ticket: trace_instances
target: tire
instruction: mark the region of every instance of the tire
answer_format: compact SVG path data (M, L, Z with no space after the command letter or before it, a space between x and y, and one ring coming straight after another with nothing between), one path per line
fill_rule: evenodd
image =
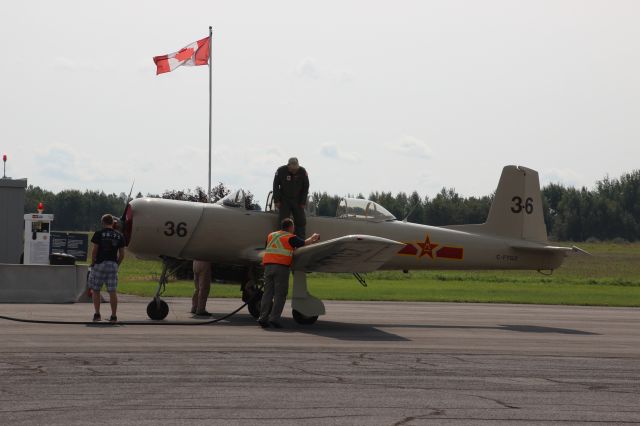
M263 293L261 290L258 290L255 295L251 300L249 300L247 305L249 312L253 318L258 319L260 316L261 305L261 301Z
M317 321L318 317L319 316L306 316L296 310L292 310L293 319L294 319L296 323L303 325L309 325L313 324Z
M147 309L147 314L150 319L155 320L161 320L165 319L169 312L169 308L167 303L161 299L156 300L154 299L148 304Z

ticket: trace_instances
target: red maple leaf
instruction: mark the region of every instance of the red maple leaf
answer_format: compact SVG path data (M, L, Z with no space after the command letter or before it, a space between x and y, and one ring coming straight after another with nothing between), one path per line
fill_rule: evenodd
M180 51L176 53L175 58L181 62L189 59L193 56L194 50L193 48L184 48L180 50Z

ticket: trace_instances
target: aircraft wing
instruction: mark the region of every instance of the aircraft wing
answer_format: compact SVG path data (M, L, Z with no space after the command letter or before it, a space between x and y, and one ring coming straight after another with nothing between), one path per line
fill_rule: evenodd
M404 244L390 239L366 235L349 235L299 248L294 253L292 269L310 272L355 273L363 273L375 271L396 254Z

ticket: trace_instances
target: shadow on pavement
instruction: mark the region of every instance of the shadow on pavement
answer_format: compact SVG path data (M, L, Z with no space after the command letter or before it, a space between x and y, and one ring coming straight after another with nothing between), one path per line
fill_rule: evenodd
M509 325L487 326L476 326L454 325L404 324L373 324L377 327L399 328L450 329L468 329L491 330L499 330L520 332L533 333L552 333L561 334L584 335L598 335L600 334L586 331L571 329L550 327L529 325Z

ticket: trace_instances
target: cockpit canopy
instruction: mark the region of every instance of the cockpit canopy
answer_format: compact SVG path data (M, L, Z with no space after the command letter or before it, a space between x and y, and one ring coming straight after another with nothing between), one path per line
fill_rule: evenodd
M375 222L391 221L397 219L390 212L380 205L375 202L369 200L354 198L344 198L341 199L336 212L336 217L339 218L365 220Z
M336 212L336 218L377 222L391 221L396 220L396 217L379 204L373 201L357 198L342 198L339 203ZM244 190L240 189L231 192L225 197L216 202L216 204L229 207L245 209L247 194ZM267 197L265 212L276 212L273 200L273 195L271 191ZM312 202L308 202L305 208L307 216L316 216L316 205ZM252 204L250 209L257 210L261 208L256 204Z
M230 207L245 208L245 199L246 195L243 189L239 189L231 192L225 197L216 202L216 204L224 205L225 206Z

